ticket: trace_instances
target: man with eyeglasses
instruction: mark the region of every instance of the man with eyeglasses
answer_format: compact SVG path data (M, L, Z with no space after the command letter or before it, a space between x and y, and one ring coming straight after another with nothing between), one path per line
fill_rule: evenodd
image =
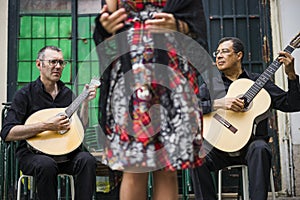
M27 124L24 123L32 114L40 110L50 108L64 108L70 105L75 96L71 90L60 80L64 68L67 63L64 59L62 51L58 47L52 46L46 46L37 53L36 66L40 72L40 76L35 81L31 82L16 92L11 105L4 120L3 126L1 132L1 136L4 141L20 141L16 152L16 156L19 163L19 167L23 174L34 176L36 182L38 198L41 200L53 200L57 199L57 175L65 173L73 175L75 179L75 199L87 200L92 199L95 190L96 164L96 159L88 152L84 152L79 148L65 155L54 156L42 153L29 146L25 140L34 136L44 131L58 131L70 130L70 121L67 116L63 115L49 116L48 120ZM84 127L88 124L88 102L96 96L96 87L87 85L84 87L88 91L88 95L81 105L80 114L80 118Z
M253 200L266 200L268 195L268 190L270 183L270 174L272 154L268 141L268 121L265 119L256 124L256 128L255 133L247 144L240 151L229 153L212 147L206 157L205 163L201 166L191 170L191 173L196 200L216 200L216 193L210 172L217 171L226 167L234 165L244 164L248 166L250 198ZM242 67L242 60L244 56L244 45L240 39L233 37L225 37L219 41L217 50L213 54L216 58L216 65L221 74L221 81L217 79L212 92L207 89L208 86L204 83L201 87L202 91L207 91L201 93L203 99L202 108L204 114L218 109L231 110L237 112L242 112L245 106L243 99L236 97L228 98L224 98L225 94L233 81L242 78L250 79L254 81L259 77L259 74L249 72ZM269 94L271 98L271 108L280 110L284 112L291 112L300 111L300 93L299 76L295 73L294 62L294 57L290 54L283 51L279 53L278 61L283 63L288 79L288 91L284 91L269 80L265 85L264 88ZM221 92L220 88L225 88L225 92Z

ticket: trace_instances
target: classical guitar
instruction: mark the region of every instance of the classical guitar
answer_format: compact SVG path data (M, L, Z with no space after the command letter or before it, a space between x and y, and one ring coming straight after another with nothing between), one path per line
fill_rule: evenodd
M71 152L81 145L83 141L84 135L84 130L81 122L76 112L83 101L89 94L88 90L84 89L82 93L66 108L53 108L45 109L38 111L34 113L26 120L25 124L30 124L38 122L46 121L52 116L61 115L65 115L69 118L70 122L70 129L67 131L45 131L38 134L37 135L26 140L29 145L34 149L43 153L51 155L63 155ZM91 80L89 86L100 86L100 81L95 78Z
M269 109L272 100L267 92L263 87L266 83L279 68L283 64L279 62L277 57L258 78L255 82L248 79L238 79L231 84L225 97L238 97L244 99L245 105L245 110L242 112L236 112L228 110L219 109L203 116L203 136L207 142L218 149L227 152L234 152L239 150L247 144L252 134L254 123L266 117L266 114ZM300 47L300 31L284 50L285 52L292 53L295 49Z

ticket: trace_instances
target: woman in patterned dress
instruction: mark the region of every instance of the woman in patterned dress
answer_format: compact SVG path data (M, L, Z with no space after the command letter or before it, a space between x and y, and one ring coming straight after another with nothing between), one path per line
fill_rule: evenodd
M190 36L206 49L206 24L201 0L113 0L103 0L103 7L100 14L95 20L96 26L94 34L95 43L102 48L97 48L100 63L107 59L104 55L106 50L101 43L109 38L110 41L116 40L117 53L102 76L103 83L100 89L101 95L99 101L100 112L99 122L109 141L105 151L108 164L112 169L123 170L123 177L120 194L120 198L125 200L146 199L148 172L153 170L154 190L153 199L177 199L178 189L176 170L189 168L201 165L203 160L203 152L201 152L202 132L202 114L198 98L199 92L197 78L199 74L184 55L175 32L179 32ZM118 36L117 33L125 33L125 35ZM161 49L155 49L159 45Z

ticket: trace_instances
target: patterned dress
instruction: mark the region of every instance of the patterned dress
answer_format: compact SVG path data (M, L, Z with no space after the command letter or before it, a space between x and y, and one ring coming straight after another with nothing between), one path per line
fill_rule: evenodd
M162 12L167 0L146 0L142 1L124 0L119 0L118 6L125 8L128 13L128 18L125 23L126 27L126 38L117 39L119 49L126 49L128 53L119 57L113 63L109 72L109 81L105 108L105 131L109 141L105 149L107 163L112 169L143 172L160 169L173 170L184 169L201 165L203 160L202 139L202 112L198 101L199 89L197 83L197 71L190 64L184 55L182 47L177 44L175 32L166 31L152 32L146 29L144 22L152 17L155 12ZM162 49L157 49L158 44Z

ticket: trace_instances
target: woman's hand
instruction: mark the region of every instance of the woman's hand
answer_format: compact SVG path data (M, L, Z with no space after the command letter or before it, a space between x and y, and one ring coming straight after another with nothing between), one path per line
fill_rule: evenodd
M108 10L108 9L107 5L104 5L101 11L101 13L102 13L100 18L99 21L107 32L111 34L113 34L117 32L119 30L124 27L124 25L123 21L126 20L127 16L126 12L124 8L121 8L110 14Z
M173 14L169 13L155 13L153 16L154 19L150 19L145 22L147 28L152 31L155 32L166 32L166 29L173 31L177 31L181 32L185 34L189 32L189 28L187 24L183 21L175 18Z
M154 30L164 29L168 29L173 31L177 31L176 20L173 14L167 13L155 13L153 17L155 19L152 19L146 20L145 24L148 29L152 30L156 31Z

